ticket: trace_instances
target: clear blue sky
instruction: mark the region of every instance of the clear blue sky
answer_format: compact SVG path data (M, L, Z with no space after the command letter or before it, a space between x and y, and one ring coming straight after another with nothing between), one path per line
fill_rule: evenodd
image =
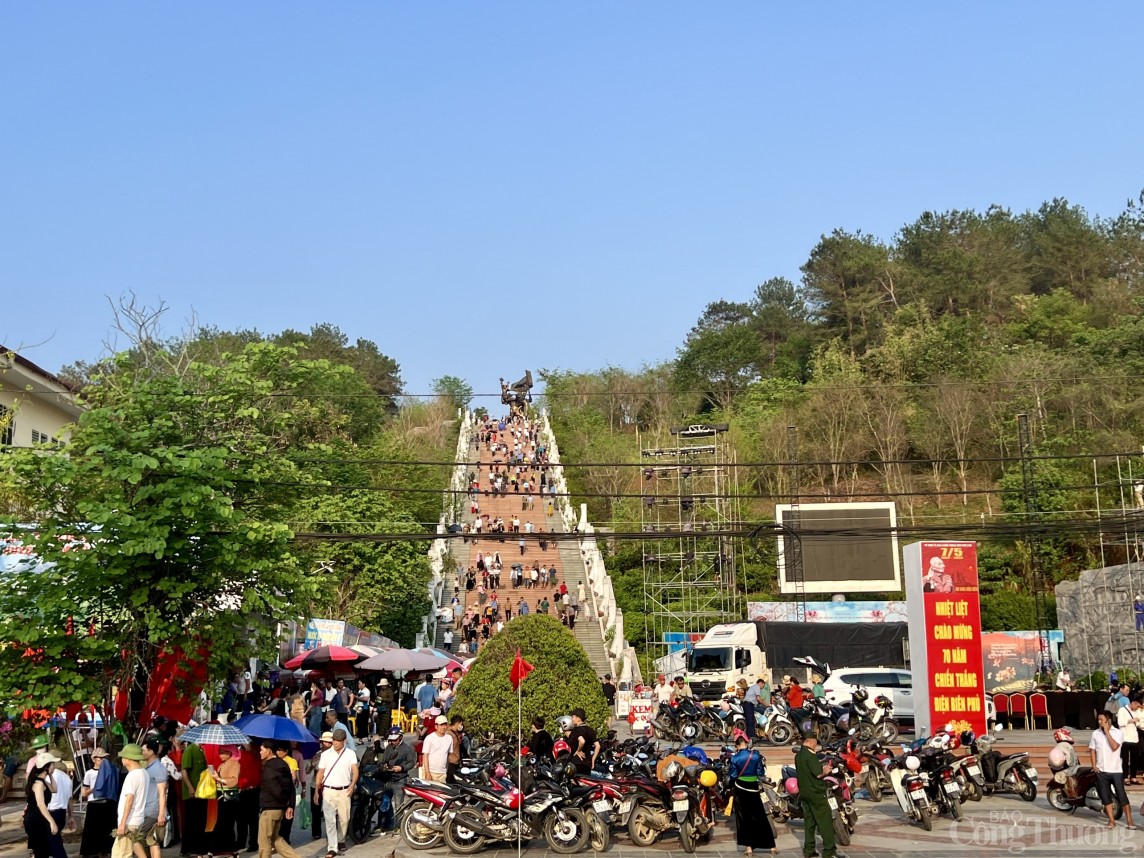
M1115 214L1144 187L1139 55L1144 9L1139 3L591 3L10 2L0 7L0 286L0 340L49 368L99 356L110 318L105 298L133 290L144 300L171 304L168 326L176 330L193 308L202 323L272 332L329 320L352 336L372 339L400 363L408 392L423 393L433 377L455 373L483 392L529 368L631 367L670 358L708 301L746 298L758 282L779 274L798 280L798 268L822 232L859 228L886 238L923 211L1001 205L1021 210L1061 195L1097 214Z

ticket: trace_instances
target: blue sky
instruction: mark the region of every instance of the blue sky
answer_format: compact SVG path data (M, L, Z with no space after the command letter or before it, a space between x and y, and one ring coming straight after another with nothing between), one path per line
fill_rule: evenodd
M144 301L169 303L168 327L175 331L193 310L202 324L273 331L327 321L375 342L400 363L408 392L426 392L431 378L454 373L484 392L530 368L636 367L670 358L709 300L746 298L760 281L797 272L819 235L839 226L887 237L923 211L1004 205L1021 211L1057 195L1109 216L1144 187L1138 41L1144 13L1139 3L464 3L8 3L0 7L0 235L0 340L50 369L100 355L110 319L106 298L134 290Z

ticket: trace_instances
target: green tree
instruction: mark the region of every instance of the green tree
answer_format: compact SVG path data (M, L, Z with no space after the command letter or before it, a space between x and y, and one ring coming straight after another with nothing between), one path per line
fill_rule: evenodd
M682 389L691 388L703 395L710 407L722 410L727 409L739 393L758 377L762 355L760 335L751 326L750 306L720 301L709 305L680 350L675 367L676 383Z
M431 381L431 391L436 395L457 409L467 409L473 397L474 393L472 386L465 380L453 375L447 375Z
M387 636L406 646L412 646L430 606L427 587L430 577L426 543L398 541L322 541L321 534L421 534L425 529L414 517L378 491L352 491L322 494L303 501L296 516L298 531L314 535L315 541L307 543L309 567L324 570L313 591L310 616L339 618L366 630Z
M535 669L522 684L521 703L525 731L533 716L542 716L549 722L577 707L585 709L588 724L601 731L607 729L609 714L599 681L583 648L575 638L554 616L530 615L513 619L483 647L458 690L451 714L463 716L467 729L515 735L517 727L517 695L508 679L517 650Z
M299 360L294 349L254 342L218 365L191 363L180 377L156 372L124 357L86 389L87 410L62 449L15 450L4 461L21 494L31 505L20 518L34 520L34 531L20 529L17 536L32 546L47 568L14 574L0 593L0 637L17 645L0 648L0 699L54 706L78 700L108 700L110 686L130 687L151 669L161 651L205 652L213 675L221 675L250 656L269 652L277 618L296 616L296 605L308 601L310 584L291 549L291 532L286 524L298 490L310 477L286 455L297 442L297 428L321 409L299 395L353 371L324 361ZM72 537L86 542L89 550L76 550Z

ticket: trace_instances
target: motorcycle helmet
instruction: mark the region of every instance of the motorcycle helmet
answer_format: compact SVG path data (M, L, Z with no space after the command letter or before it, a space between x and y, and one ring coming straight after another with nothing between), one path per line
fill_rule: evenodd
M867 702L869 695L869 693L865 687L859 686L852 691L852 700L862 703Z
M1053 737L1054 741L1058 743L1063 742L1070 744L1075 744L1075 741L1071 734L1070 730L1066 727L1062 727L1054 732Z
M570 746L564 739L558 739L553 746L553 758L559 760L561 757L571 755L571 750Z
M983 754L988 752L992 749L993 740L987 735L982 735L984 736L978 737L976 741L978 752Z
M961 733L960 740L962 745L968 747L972 745L976 737L975 733L971 730L966 730Z
M796 777L790 777L785 780L784 786L785 790L788 795L798 795L799 791L798 782Z
M905 763L906 769L912 772L917 771L920 767L920 761L917 756L911 754L907 756Z
M556 722L560 731L562 732L571 730L574 727L572 717L569 715L562 715L557 718Z
M399 727L392 727L387 735L387 739L390 743L395 741L399 742L403 741L404 737L403 730Z
M664 769L664 776L667 780L672 781L679 777L683 773L683 768L677 761L673 761Z
M494 777L499 779L507 776L507 770L503 763L498 763L494 770Z
M950 734L943 732L939 732L934 735L927 744L930 747L939 750L944 750L948 748L950 740Z
M961 747L961 740L957 734L953 734L948 737L947 750L953 751Z
M875 704L881 707L886 706L890 704L890 700L884 695L879 694L875 698Z
M693 760L703 765L708 765L710 761L705 752L700 748L693 745L682 747L679 754Z
M718 782L718 777L714 771L710 769L705 769L700 773L699 780L700 784L704 787L709 788L715 787Z
M693 722L689 722L684 724L680 732L683 739L689 743L698 739L700 732L698 725Z
M505 802L508 807L513 810L519 810L522 803L522 794L519 789L513 788L505 797Z

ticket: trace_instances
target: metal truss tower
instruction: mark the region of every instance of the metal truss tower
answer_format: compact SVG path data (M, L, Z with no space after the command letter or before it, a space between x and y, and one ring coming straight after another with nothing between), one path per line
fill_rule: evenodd
M728 424L694 424L670 428L677 445L663 448L645 446L641 451L643 470L641 520L644 532L675 534L674 538L644 541L642 564L646 633L645 638L651 659L658 659L680 649L680 634L700 635L715 624L743 619L743 607L738 588L739 536L742 521L736 500L735 471L725 436Z

